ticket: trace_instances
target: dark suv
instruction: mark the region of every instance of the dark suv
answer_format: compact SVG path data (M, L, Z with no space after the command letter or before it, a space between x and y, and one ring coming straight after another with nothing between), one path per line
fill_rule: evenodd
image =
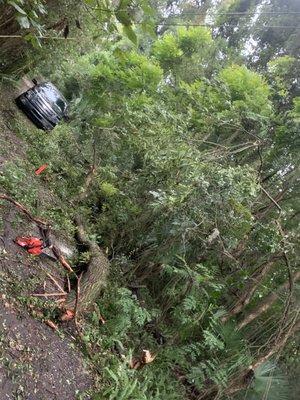
M68 108L66 100L57 88L51 82L45 82L43 83L37 84L16 98L16 103L18 106L38 128L48 131L52 130L63 118L67 119L67 110Z

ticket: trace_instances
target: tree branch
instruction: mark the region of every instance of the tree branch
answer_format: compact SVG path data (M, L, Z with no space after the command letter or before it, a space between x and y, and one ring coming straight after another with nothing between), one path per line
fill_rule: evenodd
M251 277L248 279L248 283L245 288L243 292L239 297L239 299L228 313L220 320L224 323L228 321L231 317L241 312L244 307L249 304L253 295L257 289L263 279L271 269L278 257L276 257L262 264L257 271L253 273Z
M290 286L290 279L286 281L276 290L276 292L271 293L267 296L265 298L256 308L247 315L244 319L239 322L238 327L239 330L243 328L269 309L279 297L279 295L283 290L287 290ZM292 278L294 282L300 280L300 271L299 271L294 274Z
M5 200L13 204L19 209L26 215L28 219L40 226L44 228L49 228L50 226L50 224L49 223L45 221L35 217L21 204L9 196L5 194L0 194L0 198L1 200Z

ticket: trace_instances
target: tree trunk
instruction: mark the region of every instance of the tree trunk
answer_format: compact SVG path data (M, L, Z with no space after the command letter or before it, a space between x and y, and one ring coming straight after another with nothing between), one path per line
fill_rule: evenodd
M96 243L88 238L85 232L80 218L76 217L76 222L78 230L78 238L81 243L87 246L90 253L90 259L88 265L87 271L84 273L80 282L80 297L78 300L77 311L82 312L88 309L95 301L99 296L104 287L105 287L109 270L109 261L104 253ZM76 300L76 290L72 290L68 295L64 305L65 309L74 311Z

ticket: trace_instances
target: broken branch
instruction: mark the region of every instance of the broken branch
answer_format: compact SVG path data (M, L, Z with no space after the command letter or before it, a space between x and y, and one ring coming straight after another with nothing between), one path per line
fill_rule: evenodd
M52 281L62 293L65 293L64 289L62 287L50 273L46 272L46 274Z
M13 199L9 196L4 194L0 194L0 199L8 201L13 204L25 214L31 221L35 222L38 226L49 227L50 227L50 224L45 221L42 220L31 215L31 213L21 204Z

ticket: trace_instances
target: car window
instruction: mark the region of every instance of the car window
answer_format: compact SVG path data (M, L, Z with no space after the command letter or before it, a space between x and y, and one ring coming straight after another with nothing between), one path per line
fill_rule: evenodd
M66 107L66 102L63 96L62 95L52 84L48 83L42 83L38 89L38 91L42 94L45 99L46 97L48 101L53 103L54 104L63 112L65 111Z
M64 112L66 108L66 104L61 98L57 98L56 103L56 105L60 108L62 112Z

